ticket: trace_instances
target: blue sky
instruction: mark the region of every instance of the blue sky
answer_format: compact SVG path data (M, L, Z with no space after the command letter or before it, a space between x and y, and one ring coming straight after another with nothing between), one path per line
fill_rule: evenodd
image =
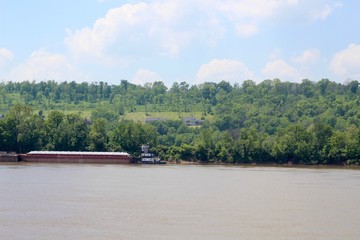
M46 80L86 82L104 81L116 85L124 78L138 85L160 80L170 87L173 82L185 81L191 84L200 84L207 81L218 82L222 80L241 84L244 80L251 79L257 82L267 79L279 78L283 81L300 82L305 78L315 81L325 78L341 83L360 78L360 1L354 0L183 0L126 1L122 0L64 0L60 1L36 0L0 0L0 82L31 80L39 81Z

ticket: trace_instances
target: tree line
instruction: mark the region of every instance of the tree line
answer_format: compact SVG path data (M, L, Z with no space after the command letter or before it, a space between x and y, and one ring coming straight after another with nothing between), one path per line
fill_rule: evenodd
M15 151L21 153L36 150L75 151L125 151L134 154L139 152L140 145L143 143L149 143L155 145L157 136L154 127L131 121L124 121L117 123L110 124L106 119L102 118L95 119L91 124L79 113L70 113L66 114L60 111L55 110L50 112L46 119L38 114L34 113L29 105L24 105L16 104L4 118L0 120L0 151Z
M264 81L258 84L250 80L245 81L241 84L231 84L225 81L218 83L205 83L191 86L185 82L175 83L169 89L161 81L143 85L135 85L123 80L117 85L109 85L105 83L57 83L53 81L43 82L3 83L0 87L0 101L9 103L12 94L17 93L32 106L21 104L10 104L11 109L0 122L0 150L23 152L34 150L113 151L126 151L135 155L139 154L141 144L149 144L153 151L165 159L175 161L183 160L190 161L236 163L285 163L290 162L302 164L360 164L360 98L358 81L352 81L345 84L336 83L326 79L314 82L305 79L300 83L283 82L278 79ZM141 107L146 110L149 106L154 111L167 111L184 112L201 111L203 115L213 115L212 121L205 121L201 127L188 127L180 120L159 121L148 124L123 120L120 116ZM59 103L66 104L95 103L100 101L108 103L109 108L96 108L92 110L91 124L79 113L67 113L56 110L52 111L45 117L33 111L32 107L48 107L52 104Z

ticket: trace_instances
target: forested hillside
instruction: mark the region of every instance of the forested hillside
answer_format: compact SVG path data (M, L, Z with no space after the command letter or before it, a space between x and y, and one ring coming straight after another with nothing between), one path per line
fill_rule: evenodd
M110 151L126 151L136 155L140 152L139 146L144 143L149 144L155 152L165 159L175 161L181 160L190 161L236 163L285 163L289 162L305 164L360 164L360 94L358 81L352 81L346 84L339 84L325 79L315 82L304 80L300 83L283 82L276 79L264 81L258 84L250 80L245 81L240 85L233 85L224 81L217 83L207 83L190 86L187 82L175 83L168 89L162 81L141 85L134 85L123 79L118 85L112 85L102 82L95 83L57 82L53 81L41 82L14 82L0 83L0 151L10 151L25 152L33 150ZM201 126L188 126L181 120L189 116L194 116L203 121ZM145 124L145 119L152 117L162 118Z

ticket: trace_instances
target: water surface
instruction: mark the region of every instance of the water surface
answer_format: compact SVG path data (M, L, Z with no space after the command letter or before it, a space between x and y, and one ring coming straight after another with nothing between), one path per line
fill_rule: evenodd
M16 240L69 239L83 240L124 239L136 240L145 239L163 240L208 239L247 239L252 240L319 239L358 240L360 236L360 171L343 169L325 169L249 167L203 166L143 166L121 165L34 164L26 165L0 165L0 239Z

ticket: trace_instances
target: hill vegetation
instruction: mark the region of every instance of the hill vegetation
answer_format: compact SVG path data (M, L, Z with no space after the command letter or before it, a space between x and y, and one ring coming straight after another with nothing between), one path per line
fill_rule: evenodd
M352 81L346 84L339 84L324 78L316 83L305 79L300 83L283 82L278 79L264 81L258 84L250 80L245 81L240 85L226 82L214 83L209 82L190 86L187 82L175 83L168 89L161 81L139 86L122 79L119 85L112 85L102 82L94 83L58 82L50 81L37 83L28 81L0 83L0 114L5 115L0 120L0 151L10 151L25 152L32 150L110 151L126 151L135 155L139 154L141 144L146 143L164 159L175 161L182 160L188 161L238 163L285 163L290 162L304 164L360 164L360 94L358 81ZM181 120L189 116L193 116L203 121L201 126L188 126ZM166 119L145 124L145 120L150 117Z

